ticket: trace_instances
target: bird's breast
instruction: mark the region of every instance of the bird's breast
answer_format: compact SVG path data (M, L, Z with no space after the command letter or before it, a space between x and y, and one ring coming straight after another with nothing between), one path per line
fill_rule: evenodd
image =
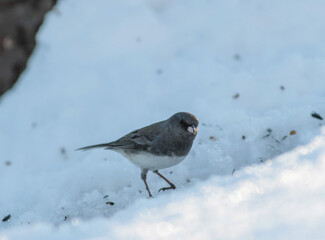
M131 154L124 154L124 156L128 158L131 163L142 169L153 170L157 170L171 167L178 164L179 163L183 160L184 160L185 156L180 157L178 156L159 156L151 154L145 153L144 154L140 153L133 153Z

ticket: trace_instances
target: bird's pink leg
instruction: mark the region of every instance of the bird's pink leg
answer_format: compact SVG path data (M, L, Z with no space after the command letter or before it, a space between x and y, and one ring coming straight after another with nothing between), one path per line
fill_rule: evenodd
M167 182L170 186L171 187L167 187L159 189L158 193L159 192L162 190L163 191L171 189L176 189L176 186L168 180L168 179L158 172L158 170L154 170L156 171L152 171L159 176Z

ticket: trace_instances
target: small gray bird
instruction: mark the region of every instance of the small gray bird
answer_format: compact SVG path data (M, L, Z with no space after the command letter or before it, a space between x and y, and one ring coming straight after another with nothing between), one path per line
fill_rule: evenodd
M197 129L199 122L196 116L190 113L180 112L175 114L166 120L162 121L134 131L126 135L115 141L103 144L93 145L84 147L76 150L86 150L94 148L103 148L113 150L125 156L132 163L141 169L141 177L151 198L152 196L146 180L148 170L152 171L166 181L171 186L159 189L163 191L176 188L174 184L157 171L158 170L174 166L182 161L188 154L192 146L193 141L197 134Z

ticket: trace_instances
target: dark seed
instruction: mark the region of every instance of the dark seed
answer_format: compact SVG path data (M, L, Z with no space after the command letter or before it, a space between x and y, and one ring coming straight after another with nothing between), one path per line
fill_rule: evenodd
M113 205L116 203L109 201L105 203L107 204L108 206L108 204L112 206Z
M215 141L217 139L213 136L210 136L209 139Z
M246 136L244 134L242 137L242 140L245 140L246 138Z
M267 130L265 130L269 133L264 136L261 138L266 138L270 136L272 132L272 129L271 128L267 128Z
M317 113L315 112L312 112L311 116L317 119L322 120L324 119Z
M276 143L280 143L280 141L272 137L272 138Z
M162 73L162 69L157 69L156 72L157 75L161 75Z
M2 219L2 222L4 222L8 221L11 217L10 213L9 215L8 215Z
M66 153L66 149L63 147L61 147L60 151L62 155L65 155Z
M109 195L106 195L103 197L104 199L109 197Z
M241 56L238 54L234 54L233 56L234 60L240 61L241 60Z
M238 94L240 93L236 93L235 96L234 94L232 98L234 99L238 99L240 95Z
M269 137L270 135L271 134L266 134L268 135L263 136L263 138Z

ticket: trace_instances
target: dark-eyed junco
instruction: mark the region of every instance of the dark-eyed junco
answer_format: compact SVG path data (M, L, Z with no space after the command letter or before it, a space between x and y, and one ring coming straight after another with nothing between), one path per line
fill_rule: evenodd
M176 189L175 185L158 172L158 170L173 166L181 162L188 154L192 146L193 140L195 139L199 122L197 118L192 113L180 112L175 114L166 120L162 121L134 131L113 142L102 144L87 146L77 150L86 150L94 148L103 148L113 150L122 154L134 164L141 169L141 177L144 182L150 198L152 196L146 180L147 172L150 170L165 180L170 186L159 190Z

